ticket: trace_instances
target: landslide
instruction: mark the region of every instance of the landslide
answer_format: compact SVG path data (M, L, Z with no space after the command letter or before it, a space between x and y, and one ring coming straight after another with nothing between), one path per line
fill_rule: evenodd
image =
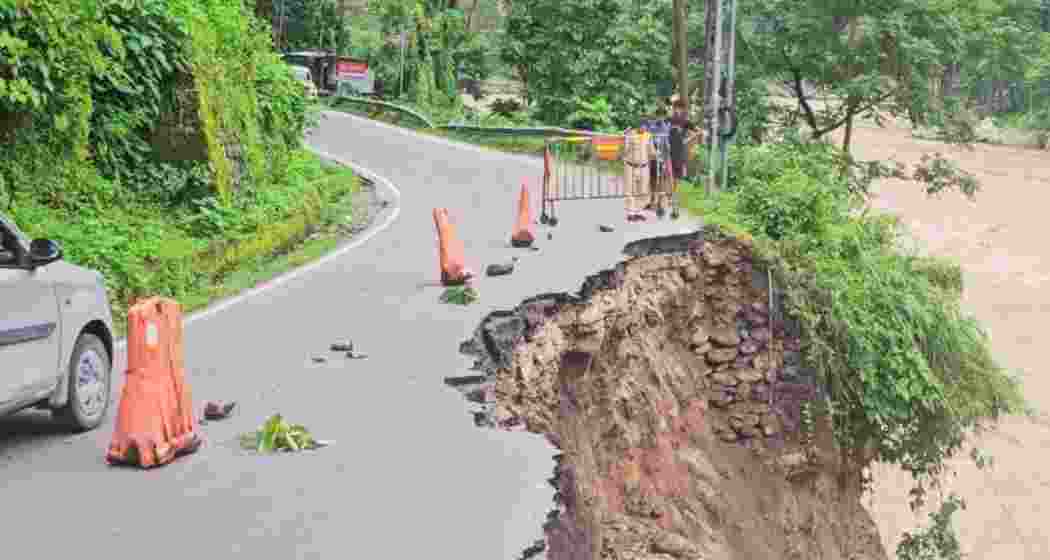
M754 262L750 245L709 226L693 234L647 239L626 246L627 260L587 278L577 294L546 294L528 299L512 310L491 312L459 350L474 358L479 375L447 379L480 406L474 417L477 425L542 433L559 451L551 483L556 490L555 505L544 528L546 553L549 560L584 559L882 559L887 557L870 514L861 505L860 474L842 463L826 421L810 416L806 403L817 397L815 376L801 367L798 326L784 321L781 301L771 300L767 272Z

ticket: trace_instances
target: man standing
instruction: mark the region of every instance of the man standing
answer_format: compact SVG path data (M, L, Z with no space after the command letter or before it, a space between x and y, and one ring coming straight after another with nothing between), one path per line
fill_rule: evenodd
M690 149L702 132L696 124L689 120L687 101L680 99L677 94L672 99L672 115L670 121L670 146L672 169L675 180L683 179L689 175L687 167Z

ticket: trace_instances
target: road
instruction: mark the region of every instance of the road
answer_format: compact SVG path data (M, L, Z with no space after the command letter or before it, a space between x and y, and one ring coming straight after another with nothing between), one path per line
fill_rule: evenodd
M95 432L73 436L55 429L42 413L28 412L0 421L0 474L3 478L0 547L6 554L28 553L52 559L101 554L109 558L198 559L223 558L455 558L459 560L510 560L541 535L541 525L551 504L552 449L537 435L476 429L461 394L442 385L444 376L464 375L469 364L457 350L484 314L540 292L576 289L585 275L617 262L623 243L649 235L682 231L686 221L625 225L622 201L570 202L562 206L552 242L541 227L537 253L507 248L520 181L529 177L535 186L542 170L538 160L461 147L346 115L329 114L311 141L318 150L353 161L388 179L401 193L398 219L365 243L317 267L244 300L199 317L187 326L184 340L189 380L198 409L206 398L239 402L234 418L202 427L207 443L198 453L152 471L107 468L102 457L112 434L112 420ZM464 308L440 304L435 236L431 212L436 205L450 208L475 270L518 254L522 259L514 276L481 280L479 304ZM309 427L318 438L334 440L330 448L301 455L257 456L238 449L237 435L253 430L274 411ZM324 365L311 362L335 340L350 337L368 360L345 360L337 356ZM616 233L597 232L599 222L617 225ZM119 380L126 366L122 352L115 365Z

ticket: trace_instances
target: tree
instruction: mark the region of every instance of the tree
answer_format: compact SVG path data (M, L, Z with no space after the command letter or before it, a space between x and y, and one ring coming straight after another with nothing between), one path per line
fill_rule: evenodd
M525 86L528 101L534 105L540 120L551 123L563 123L573 113L604 98L608 102L614 122L619 126L633 123L640 114L654 108L656 95L655 84L671 76L670 43L667 31L671 16L669 0L642 3L617 0L531 0L527 2L514 2L507 17L500 47L501 58L510 67Z

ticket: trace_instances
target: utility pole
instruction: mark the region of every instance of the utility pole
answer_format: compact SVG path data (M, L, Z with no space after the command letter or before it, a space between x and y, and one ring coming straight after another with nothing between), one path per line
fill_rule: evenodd
M690 102L688 78L688 44L687 39L688 21L687 0L674 0L673 5L673 39L674 57L677 73L677 82L679 95L682 102L686 103L688 108Z
M707 164L708 176L705 182L705 192L710 193L715 183L716 173L716 157L719 153L719 115L721 86L722 38L722 0L705 0L705 11L704 102L704 127L707 132L707 138L709 146L709 155Z
M725 72L722 89L723 93L719 118L724 117L731 120L721 123L727 128L720 141L721 189L726 190L728 183L728 147L736 133L735 120L735 49L737 0L727 0L729 12L724 33L725 62L722 67Z

